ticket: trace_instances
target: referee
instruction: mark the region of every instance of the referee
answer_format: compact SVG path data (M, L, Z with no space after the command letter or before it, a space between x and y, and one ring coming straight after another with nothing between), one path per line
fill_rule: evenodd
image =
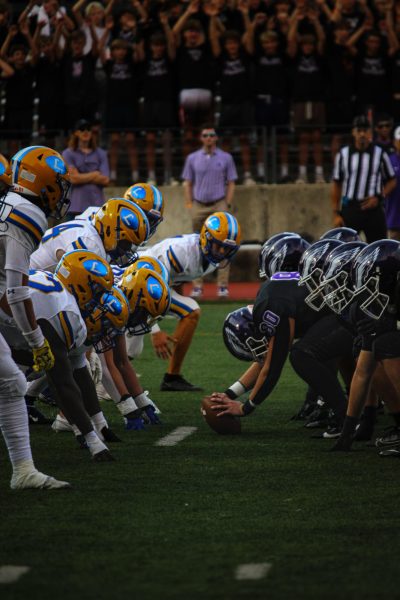
M383 203L384 197L392 191L396 185L395 173L388 155L381 147L372 143L372 131L370 121L364 116L359 116L354 119L352 132L353 144L341 148L336 156L333 174L332 195L333 222L335 227L345 226L364 232L368 243L387 237L386 224Z

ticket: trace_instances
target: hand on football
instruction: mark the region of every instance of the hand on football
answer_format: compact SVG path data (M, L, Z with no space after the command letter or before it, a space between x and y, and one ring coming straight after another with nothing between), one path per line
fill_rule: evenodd
M217 414L218 417L226 415L237 416L243 416L242 406L242 402L234 400L229 399L226 394L220 393L213 393L211 397L211 401L213 405L212 408L213 411L219 411Z
M172 355L173 350L174 346L177 342L176 339L168 335L162 331L151 334L151 339L156 355L160 358L165 360L169 359Z

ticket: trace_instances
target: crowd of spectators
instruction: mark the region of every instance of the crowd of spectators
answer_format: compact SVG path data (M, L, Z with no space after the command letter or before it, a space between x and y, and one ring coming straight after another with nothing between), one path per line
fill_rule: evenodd
M400 3L392 0L178 0L105 0L101 2L50 0L22 2L0 1L0 66L4 87L1 119L4 138L8 136L9 152L32 138L33 132L51 145L58 131L71 132L80 119L88 120L107 137L112 180L116 180L120 150L125 146L132 181L138 180L139 170L144 167L149 181L156 180L156 145L162 147L163 171L171 177L171 147L181 143L185 157L196 146L199 127L211 118L220 129L224 149L231 150L233 137L239 141L244 183L251 184L265 176L264 145L260 144L252 157L251 132L257 128L269 134L274 126L279 150L280 182L289 179L288 131L294 131L298 140L298 182L306 182L310 151L315 170L315 181L324 182L322 132L330 134L332 156L336 153L356 114L366 114L372 119L400 123ZM145 165L138 164L137 135L145 139Z

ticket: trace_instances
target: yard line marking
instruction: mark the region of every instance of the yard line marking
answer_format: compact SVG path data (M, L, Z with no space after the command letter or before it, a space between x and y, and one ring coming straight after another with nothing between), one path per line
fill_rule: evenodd
M160 439L154 444L157 446L174 446L187 437L191 435L199 428L196 427L185 426L177 428L167 435Z
M17 581L25 574L31 569L27 566L4 565L0 567L0 584L8 584L13 583Z
M236 568L235 575L235 580L258 580L266 577L272 566L272 563L249 563L240 565Z

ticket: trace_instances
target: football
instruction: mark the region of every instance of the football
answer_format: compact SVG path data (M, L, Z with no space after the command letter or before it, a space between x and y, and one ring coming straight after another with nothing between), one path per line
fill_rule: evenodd
M201 405L201 412L209 427L219 434L237 434L241 433L241 422L240 418L229 415L218 417L216 411L212 410L211 396L203 398Z

